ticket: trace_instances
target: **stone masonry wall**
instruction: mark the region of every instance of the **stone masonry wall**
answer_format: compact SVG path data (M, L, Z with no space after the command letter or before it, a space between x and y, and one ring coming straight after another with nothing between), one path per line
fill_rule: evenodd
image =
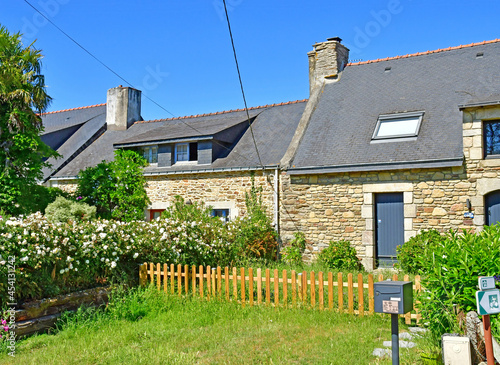
M375 193L402 192L404 200L404 219L405 241L422 230L435 229L442 231L452 229L480 231L485 223L485 196L489 193L500 189L500 158L485 159L483 151L483 122L489 120L500 120L500 106L470 108L463 111L463 133L464 165L459 167L436 169L419 169L373 172L360 172L317 175L282 175L281 235L284 242L288 242L297 230L304 232L310 243L305 255L305 259L311 261L331 240L349 240L356 249L365 267L369 269L375 268L374 255L374 210L373 199ZM465 213L474 213L473 219L463 217Z
M147 192L151 202L149 209L165 209L170 205L176 195L180 195L186 200L194 202L202 202L215 208L230 209L231 217L242 216L246 214L245 199L245 193L250 191L252 184L252 179L250 171L242 172L190 174L147 177ZM273 197L273 173L269 172L263 173L259 171L254 174L255 187L262 188L262 200L267 209L267 213L272 217L274 208ZM74 180L58 181L56 186L71 193L75 192L77 186Z
M415 235L419 230L433 228L443 231L453 228L468 229L474 228L472 220L464 218L467 197L474 192L475 185L467 180L467 176L463 167L443 169L419 169L388 172L365 172L330 174L326 175L282 176L282 189L281 232L283 241L288 242L297 230L304 232L310 243L305 255L305 260L315 260L315 256L331 241L348 240L356 249L365 267L369 269L374 268L374 229L373 220L374 214L373 195L377 193L390 192L402 192L404 199L404 218L405 240Z

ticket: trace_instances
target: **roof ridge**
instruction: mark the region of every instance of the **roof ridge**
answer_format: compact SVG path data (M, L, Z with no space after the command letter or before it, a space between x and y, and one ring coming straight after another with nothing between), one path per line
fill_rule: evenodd
M407 58L412 57L437 53L470 47L488 44L500 42L500 39L497 39L486 41L479 42L463 45L452 47L444 48L430 51L422 52L418 52L410 54L384 58L372 60L356 62L352 63L348 63L347 66L354 66L379 62L403 58Z
M52 114L64 112L77 110L90 108L104 106L107 104L105 103L100 103L102 104L98 104L87 106L73 108L61 110L48 112L43 113L39 114L42 115Z
M234 112L238 112L245 111L243 107L242 109L236 109L232 110L220 111L209 113L185 116L168 118L159 119L143 121L138 121L134 123L134 124L159 122L177 120L195 118L200 117L211 116L215 115L226 114ZM309 99L301 99L303 100L298 100L286 102L257 106L248 108L248 110L253 110L267 108L271 107L278 106L293 104L303 102L305 102Z

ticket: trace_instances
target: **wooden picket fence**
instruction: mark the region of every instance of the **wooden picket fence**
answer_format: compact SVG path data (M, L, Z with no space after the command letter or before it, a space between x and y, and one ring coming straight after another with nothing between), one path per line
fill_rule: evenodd
M278 307L308 307L323 310L327 309L361 316L374 314L374 278L373 274L368 274L367 282L363 282L363 274L358 274L356 282L352 273L346 275L338 273L334 282L334 273L313 272L301 272L282 270L281 277L279 270L275 269L272 276L270 268L263 270L259 268L255 270L251 268L229 268L180 265L174 265L145 263L140 266L139 275L140 286L146 286L149 280L151 285L156 285L159 290L180 295L194 295L204 298L224 298L229 301L236 301L243 306L248 305L252 306L262 304ZM421 318L415 306L413 311L404 315L406 324L410 324L413 318L418 324ZM414 293L421 291L420 276L415 276L413 287ZM394 274L390 279L398 281L398 275ZM383 275L377 275L378 281L384 281ZM409 281L408 275L404 275L403 280Z

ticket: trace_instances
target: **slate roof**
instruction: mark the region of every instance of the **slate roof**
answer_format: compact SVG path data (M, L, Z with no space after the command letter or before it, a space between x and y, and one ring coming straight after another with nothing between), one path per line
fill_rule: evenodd
M151 142L168 141L183 138L208 136L212 136L224 130L242 123L248 123L246 112L240 111L229 114L205 116L193 118L187 121L183 119L166 120L155 128L115 143L115 146L123 146ZM255 109L249 111L250 119L259 114L260 110Z
M43 169L44 181L48 180L51 176L70 162L85 146L93 141L99 134L103 133L106 125L106 104L100 104L91 106L46 113L42 115L42 120L44 127L44 131L42 135L42 140L45 138L58 138L59 134L63 138L58 145L57 151L62 157L57 159L51 158L47 161L53 166ZM71 129L71 134L64 133L64 131Z
M498 40L489 42L373 61L350 64L345 68L336 82L326 84L320 100L312 116L288 171L293 174L329 172L383 170L407 168L457 166L463 163L462 132L462 115L458 105L500 100L500 44ZM414 140L387 141L375 143L372 139L379 115L413 111L425 111L418 137Z
M161 140L170 140L172 136L181 137L194 137L207 132L211 133L222 128L233 126L246 120L246 113L240 110L225 112L221 112L199 116L182 117L155 121L143 121L134 123L131 127L124 131L107 131L98 138L82 152L69 164L56 173L54 178L74 178L80 170L96 165L103 160L110 161L114 158L114 145L119 145L124 142L133 143L157 138ZM306 100L270 105L250 109L250 115L255 117L252 128L263 166L278 166L292 138L306 104ZM170 167L145 167L145 175L169 174L225 170L230 169L256 169L261 167L249 128L241 136L232 146L227 147L226 152L210 165L174 165ZM193 127L202 132L198 134Z

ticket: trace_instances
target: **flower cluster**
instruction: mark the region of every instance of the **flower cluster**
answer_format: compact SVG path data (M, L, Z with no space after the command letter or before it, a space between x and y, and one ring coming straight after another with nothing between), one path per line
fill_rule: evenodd
M0 277L8 271L5 257L16 257L16 274L18 299L37 298L92 286L113 280L137 280L137 264L144 262L156 262L193 265L204 265L227 264L235 258L229 238L235 235L228 233L232 228L215 219L196 221L173 219L161 219L150 222L136 221L126 223L110 220L100 220L64 223L51 223L38 213L29 216L0 220ZM2 292L6 288L0 286L0 297L5 297Z

